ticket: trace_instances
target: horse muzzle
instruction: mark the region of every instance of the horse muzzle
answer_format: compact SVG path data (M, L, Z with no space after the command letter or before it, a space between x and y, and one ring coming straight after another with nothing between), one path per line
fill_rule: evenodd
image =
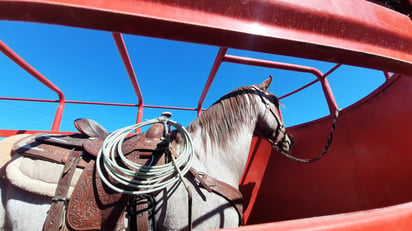
M281 151L285 152L289 152L291 148L292 148L294 143L293 138L291 135L286 132L285 133L283 139L278 143L277 148Z

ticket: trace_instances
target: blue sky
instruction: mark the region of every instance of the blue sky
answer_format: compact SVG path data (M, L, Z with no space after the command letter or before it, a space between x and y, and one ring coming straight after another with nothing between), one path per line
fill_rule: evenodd
M137 99L110 32L99 31L42 24L0 21L0 39L24 59L63 91L67 100L77 100L137 104ZM132 35L123 35L139 83L143 94L145 104L196 108L201 92L205 84L219 47L173 41ZM227 63L222 63L204 103L204 107L208 107L226 93L241 86L260 83L270 75L274 76L274 80L269 90L279 97L315 79L313 75L282 70ZM385 79L383 73L379 71L344 65L328 77L333 93L340 108L345 108L368 94L382 84ZM57 104L53 103L23 102L0 100L0 129L9 129L50 130ZM74 131L73 120L77 118L91 118L99 122L110 131L136 123L137 108L106 106L66 104L60 130L65 131ZM44 86L0 52L0 96L51 99L58 99L56 94ZM282 113L287 127L320 118L328 114L328 108L319 82L305 90L282 100ZM227 53L231 54L314 67L325 73L336 64L291 57L231 49ZM181 111L171 110L175 121L188 125L196 116L196 111ZM143 119L155 118L164 110L145 108Z

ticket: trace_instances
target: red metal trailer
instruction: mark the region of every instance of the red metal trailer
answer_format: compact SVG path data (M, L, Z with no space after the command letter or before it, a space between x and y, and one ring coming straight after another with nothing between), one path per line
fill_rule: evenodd
M287 128L298 141L292 152L300 157L298 153L317 153L322 146L333 117L333 113L338 107L326 77L342 64L378 69L385 73L386 82L364 99L342 110L338 121L332 148L328 157L309 165L290 161L273 151L266 141L255 138L252 144L250 159L240 184L246 201L245 221L247 225L242 229L326 229L330 230L351 229L381 229L396 228L408 230L412 227L412 187L409 183L412 161L409 145L412 141L411 130L412 101L408 99L412 94L412 21L408 16L370 2L350 0L342 1L324 0L274 1L250 0L210 1L162 0L87 1L83 0L42 0L34 1L0 0L0 19L47 23L110 31L116 43L139 101L135 106L139 108L137 122L141 121L143 108L148 107L164 108L160 106L145 105L139 86L122 39L121 33L149 36L212 45L221 47L197 106L192 108L174 108L201 112L204 99L222 62L238 63L306 72L315 75L317 79L296 91L320 81L331 115L314 121ZM338 63L330 71L323 73L314 68L236 56L227 54L227 47L307 58ZM58 94L59 105L52 128L57 133L65 103L80 103L93 104L97 102L67 101L62 92L3 43L0 41L0 50L32 75ZM0 130L0 135L7 136L20 132L15 130ZM29 100L15 98L11 100Z

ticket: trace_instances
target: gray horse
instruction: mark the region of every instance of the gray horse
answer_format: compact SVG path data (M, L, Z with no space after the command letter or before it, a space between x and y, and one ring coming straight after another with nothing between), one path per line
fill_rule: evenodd
M198 173L207 174L211 179L216 179L237 189L248 158L252 137L258 135L266 139L275 147L287 152L292 146L291 138L286 132L278 112L279 101L268 89L273 79L270 77L262 83L257 85L242 87L231 92L221 98L191 123L187 129L193 142L194 152L192 166ZM236 206L225 198L200 186L195 179L188 179L188 186L192 193L191 215L189 214L188 195L187 190L181 181L157 193L154 199L154 221L158 230L187 230L191 228L198 230L207 230L238 226L242 221ZM1 189L3 208L0 208L0 215L5 215L0 220L5 220L3 228L13 230L42 230L50 205L51 196L43 195L36 195L15 186L3 179ZM176 153L182 151L183 141L176 139ZM57 172L47 172L47 178L55 174L58 180L62 167ZM18 160L22 157L14 157L10 164ZM102 229L110 229L114 227L102 227Z

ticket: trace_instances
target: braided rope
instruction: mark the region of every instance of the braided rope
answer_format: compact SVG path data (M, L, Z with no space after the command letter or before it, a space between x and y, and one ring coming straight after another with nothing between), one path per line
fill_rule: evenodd
M317 155L316 157L309 159L303 159L292 156L286 152L282 151L278 151L282 154L290 159L300 162L306 163L310 163L318 160L324 155L331 150L329 149L331 142L332 142L337 120L339 116L339 109L336 109L335 114L335 116L331 126L331 129L325 145L322 152Z
M99 175L102 180L108 187L117 192L134 195L140 195L159 191L177 182L180 178L178 168L184 176L189 171L193 158L193 144L190 135L184 127L178 123L163 116L154 119L119 129L112 133L105 139L102 147L97 155L96 164L96 168ZM127 136L135 130L148 125L156 123L164 123L166 131L169 126L173 126L182 134L185 141L182 152L176 159L176 161L157 166L143 165L128 160L124 155L121 149L123 142ZM116 182L116 185L108 180L109 177ZM102 167L103 167L108 176L103 175ZM116 153L120 160L116 157ZM124 164L121 167L120 163Z

